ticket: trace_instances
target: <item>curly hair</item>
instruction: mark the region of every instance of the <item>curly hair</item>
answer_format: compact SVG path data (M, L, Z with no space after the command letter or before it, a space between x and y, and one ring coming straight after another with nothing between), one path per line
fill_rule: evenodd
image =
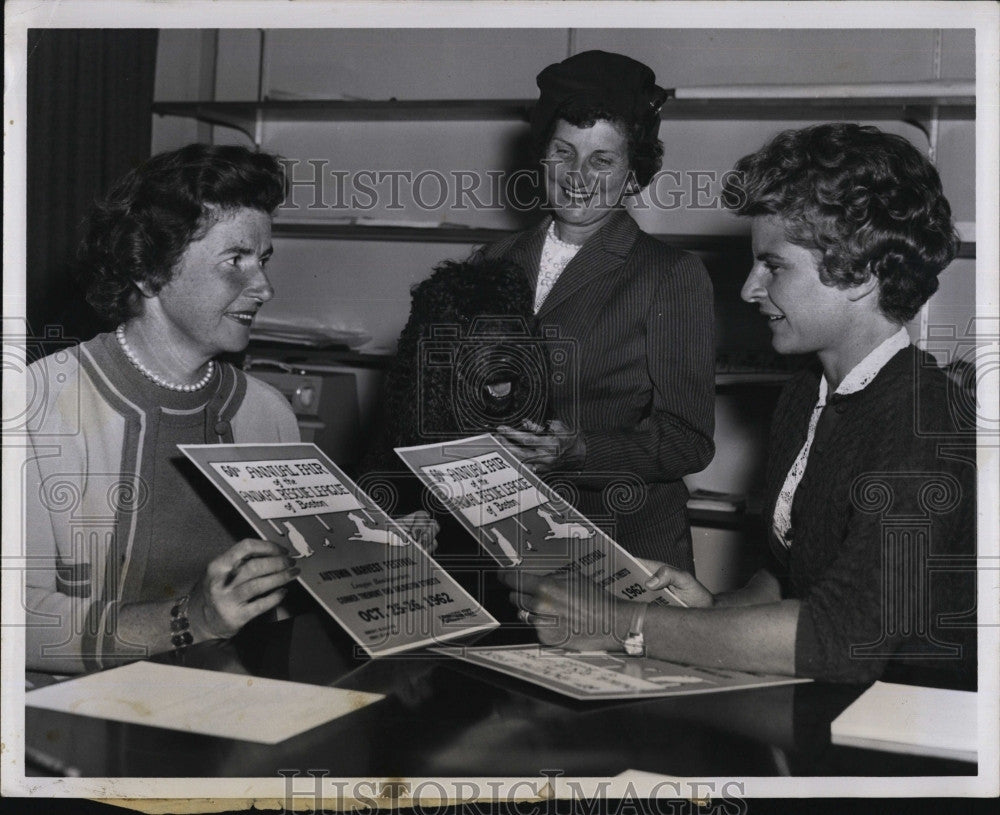
M563 120L576 127L591 128L598 120L604 120L620 127L626 137L630 172L640 189L646 188L661 167L664 149L662 143L657 136L660 120L659 111L652 112L641 121L628 121L619 113L597 103L578 102L570 101L559 107L545 131L542 139L534 145L539 158L544 157L559 120Z
M928 159L903 137L883 132L874 127L847 123L828 123L780 133L759 151L740 158L723 187L723 203L740 216L776 215L784 220L788 241L820 252L820 279L824 284L843 288L860 284L874 275L879 283L879 308L888 319L901 324L910 320L937 289L939 273L952 261L960 243L938 173Z
M467 423L489 412L471 391L488 378L486 365L492 349L514 342L528 355L544 351L545 343L532 334L534 293L522 268L509 261L484 258L478 251L464 262L446 260L437 265L430 276L412 287L411 312L399 338L395 358L382 383L379 428L361 470L391 469L400 466L392 448L470 435L473 430ZM546 394L545 382L529 382L528 374L538 370L522 360L514 369L525 377L524 383L512 388L510 404L504 408L513 416L530 404L545 409L544 398L538 406L539 394ZM476 365L472 383L460 375L469 361L485 363ZM451 362L429 364L431 351L439 357L443 348ZM501 419L477 429L480 433L505 422ZM540 413L530 418L540 421L544 416Z
M251 151L243 147L194 144L152 157L123 176L91 210L77 257L77 270L88 302L106 319L119 323L141 313L142 287L155 293L170 281L179 258L191 242L201 237L214 221L216 211L247 207L271 214L285 198L284 171L276 156Z

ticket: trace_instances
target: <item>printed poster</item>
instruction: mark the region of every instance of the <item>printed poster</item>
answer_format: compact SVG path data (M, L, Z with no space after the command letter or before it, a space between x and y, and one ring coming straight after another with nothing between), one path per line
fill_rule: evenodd
M258 535L287 549L301 570L298 580L372 657L406 651L493 629L500 624L359 488L314 444L243 444L177 445L243 515Z
M561 571L583 575L609 593L630 600L684 605L669 590L651 591L643 583L652 573L528 469L493 436L487 435L406 448L396 448L395 452L473 537L503 567L546 573Z
M435 651L530 682L578 700L619 700L703 694L806 682L810 679L693 666L667 662L647 657L633 657L623 653L579 652L531 644L525 645L490 647L438 647Z

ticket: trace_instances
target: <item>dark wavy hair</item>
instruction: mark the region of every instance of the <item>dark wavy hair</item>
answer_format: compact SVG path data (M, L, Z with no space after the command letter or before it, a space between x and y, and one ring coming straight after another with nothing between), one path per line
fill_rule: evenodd
M586 128L592 127L598 120L606 120L622 129L626 137L630 173L641 189L645 188L661 168L664 148L657 136L660 119L658 110L639 121L626 120L620 113L596 103L570 101L559 107L544 133L544 138L535 144L536 153L540 159L544 157L559 120L564 120L575 127Z
M92 207L78 254L78 274L88 302L110 322L122 322L141 313L141 286L155 293L171 280L177 262L188 245L203 235L214 221L212 209L224 210L247 207L271 214L285 198L284 169L275 155L250 151L244 147L194 144L152 157L126 174Z
M521 325L530 333L534 319L534 292L523 270L511 261L486 258L478 251L463 262L444 260L434 268L432 275L411 287L412 302L408 320L401 332L392 366L388 369L381 388L378 429L360 470L364 472L400 469L400 462L392 448L469 435L466 423L470 417L481 416L482 405L469 392L489 379L485 363L490 356L474 357L472 384L452 374L463 368L462 351L487 350L493 345L501 346L512 340L531 356L535 335L522 335L505 327ZM544 382L527 383L519 389L535 402L545 391ZM436 349L439 357L446 350L450 363L428 365L430 349ZM513 368L522 374L535 370L521 359ZM458 407L464 405L465 418L458 417ZM544 340L537 340L537 349L545 349ZM541 414L531 417L540 422L545 417ZM511 410L524 407L521 400Z
M723 203L740 216L777 215L785 221L788 241L820 252L820 280L827 285L842 287L860 284L873 275L879 280L879 308L888 319L902 324L910 320L937 289L939 273L952 261L960 243L937 171L926 157L904 138L871 127L848 123L830 123L782 132L761 149L740 159L724 185Z

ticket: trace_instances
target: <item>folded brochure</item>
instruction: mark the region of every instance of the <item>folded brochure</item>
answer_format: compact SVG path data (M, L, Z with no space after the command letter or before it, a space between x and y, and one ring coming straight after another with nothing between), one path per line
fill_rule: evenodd
M651 572L527 468L491 434L462 439L394 450L431 492L501 566L547 573L562 571L587 577L610 594L641 602L666 602L676 605L685 605L668 590L652 591L644 586Z
M371 657L416 649L495 628L500 624L394 521L314 444L294 443L178 445L181 450L246 519L259 536L283 546L298 562L300 583Z

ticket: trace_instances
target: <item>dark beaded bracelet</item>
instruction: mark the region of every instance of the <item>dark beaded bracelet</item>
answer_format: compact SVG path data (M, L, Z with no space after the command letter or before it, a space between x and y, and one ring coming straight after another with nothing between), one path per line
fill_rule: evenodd
M190 631L184 631L183 633L174 635L171 640L175 648L182 649L193 642L193 638Z
M189 645L193 643L193 636L190 630L190 624L187 614L187 608L189 600L189 595L185 595L176 602L170 609L170 629L172 633L171 642L174 648L174 658L179 657Z

